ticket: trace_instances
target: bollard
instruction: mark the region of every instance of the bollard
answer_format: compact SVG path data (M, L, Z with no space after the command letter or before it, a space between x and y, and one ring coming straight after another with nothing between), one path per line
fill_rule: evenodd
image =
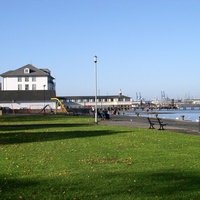
M181 114L181 118L183 121L185 116L183 114L182 116Z

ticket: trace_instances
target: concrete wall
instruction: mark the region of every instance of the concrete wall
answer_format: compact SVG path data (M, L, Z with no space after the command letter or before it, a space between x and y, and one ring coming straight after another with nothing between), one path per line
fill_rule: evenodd
M4 103L0 103L0 107L7 107L13 109L21 109L25 108L32 109L41 109L45 106L44 105L50 105L50 106L52 109L56 109L56 102L54 101L46 101L45 104L43 103L45 102L25 102L27 103L21 102L16 102ZM49 109L49 107L46 108Z

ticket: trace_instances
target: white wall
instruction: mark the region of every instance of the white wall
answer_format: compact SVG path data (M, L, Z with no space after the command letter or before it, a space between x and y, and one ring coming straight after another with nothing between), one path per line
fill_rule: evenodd
M48 78L46 77L38 77L36 78L37 86L37 90L45 90L43 89L48 90ZM45 84L45 89L44 87Z
M28 108L31 109L42 109L44 106L45 105L49 104L52 109L56 109L56 102L54 101L46 101L44 105L44 102L36 102L38 103L30 102L32 103L28 102L26 103L22 102L24 103L20 102L16 102L4 103L0 103L0 106L3 107L8 107L12 109ZM49 109L49 108L50 107L46 108Z
M18 82L18 78L16 77L8 77L10 78L5 78L3 79L3 83L2 90L18 90L18 85L21 84L22 84L22 90L25 90L25 85L28 84L29 86L29 90L32 90L32 85L35 84L36 84L36 90L48 90L48 78L46 77L36 77L36 82L32 81L32 77L29 77L29 82L25 82L25 77L22 77L22 81L20 82ZM44 86L45 84L45 88Z
M3 78L3 90L18 90L18 84L17 80L19 79L12 77L10 78Z

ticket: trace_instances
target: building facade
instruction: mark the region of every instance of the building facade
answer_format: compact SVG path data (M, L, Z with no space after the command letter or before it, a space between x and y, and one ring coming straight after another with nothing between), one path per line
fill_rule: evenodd
M56 102L50 99L56 97L54 78L52 77L49 69L39 69L29 64L15 70L11 70L0 75L2 77L2 81L0 93L0 107L8 107L12 109L19 109L23 108L34 109L41 109L48 105L50 108L55 109L56 107Z
M108 108L131 108L132 104L132 100L131 97L130 97L123 95L121 91L120 91L118 95L113 95L97 96L97 107L101 109ZM76 107L74 108L81 107L95 107L95 96L59 96L60 101L67 107Z
M39 69L35 67L32 65L28 64L16 70L11 70L2 74L1 73L2 80L3 78L2 85L2 89L0 90L6 91L10 91L10 90L14 91L19 90L55 90L55 86L54 79L51 75L51 73L49 69Z

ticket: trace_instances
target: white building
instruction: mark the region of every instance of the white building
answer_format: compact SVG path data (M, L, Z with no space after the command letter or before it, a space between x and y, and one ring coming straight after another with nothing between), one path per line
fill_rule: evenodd
M25 107L31 109L41 109L48 105L54 110L56 106L56 102L50 99L56 97L54 78L51 75L50 70L46 69L39 69L29 64L15 70L11 70L0 75L2 77L2 81L0 93L0 107L8 107L12 109L19 109Z
M0 75L3 79L2 84L2 89L3 91L18 90L55 90L55 86L54 79L51 75L51 73L49 69L39 69L29 64L28 64L16 70L11 70Z
M107 95L97 96L97 107L100 108L131 108L132 106L132 101L131 97L123 95L121 91L121 89L118 95ZM95 96L59 96L60 101L67 107L75 107L73 108L82 107L95 107Z

